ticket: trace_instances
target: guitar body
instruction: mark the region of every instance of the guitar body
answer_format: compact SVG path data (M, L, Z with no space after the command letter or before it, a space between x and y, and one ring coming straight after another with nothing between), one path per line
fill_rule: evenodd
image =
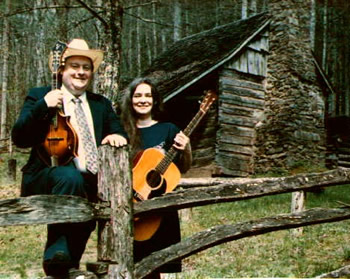
M156 167L164 157L164 154L156 148L145 149L139 157L133 169L133 188L135 192L135 196L139 197L138 200L145 200L173 191L180 181L181 176L180 172L174 163L170 163L170 164L166 171L162 174L156 171ZM138 241L145 241L152 237L159 227L161 222L162 217L155 215L149 215L134 219L134 239ZM138 202L135 198L134 202Z
M146 215L148 216L139 217L134 219L134 240L139 241L145 241L149 239L155 234L159 227L161 223L162 219L162 217L154 215Z

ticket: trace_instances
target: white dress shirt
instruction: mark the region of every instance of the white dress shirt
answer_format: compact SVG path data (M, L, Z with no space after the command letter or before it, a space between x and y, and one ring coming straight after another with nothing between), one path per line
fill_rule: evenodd
M76 166L81 172L87 172L86 168L85 153L83 145L79 140L81 137L78 124L77 123L74 110L76 105L73 101L76 97L72 94L62 85L61 89L63 92L63 102L64 112L66 116L70 116L70 122L72 126L76 132L78 136L78 157L73 159ZM85 91L79 98L82 102L82 106L85 114L87 118L89 128L95 144L96 144L95 134L94 131L93 120L90 108L87 99Z

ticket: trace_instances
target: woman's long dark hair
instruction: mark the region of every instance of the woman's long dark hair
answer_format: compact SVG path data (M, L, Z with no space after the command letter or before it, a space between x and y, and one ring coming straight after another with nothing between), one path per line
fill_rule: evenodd
M137 86L144 83L150 86L153 100L153 105L151 113L153 120L159 120L163 109L163 101L161 96L150 79L146 78L135 78L130 84L128 88L124 93L122 97L121 108L121 120L125 130L127 132L132 149L132 156L142 149L142 143L139 129L137 127L137 123L138 117L133 107L132 102L132 98Z

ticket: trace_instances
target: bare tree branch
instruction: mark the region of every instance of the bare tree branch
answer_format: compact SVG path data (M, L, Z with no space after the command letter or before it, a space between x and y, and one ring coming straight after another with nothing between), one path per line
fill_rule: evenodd
M86 18L82 20L77 21L73 21L71 25L73 25L69 28L67 29L70 30L71 30L91 20L95 18L94 14L93 16L92 14L91 16Z
M130 16L140 20L144 22L149 23L157 24L157 25L169 27L174 28L175 26L171 24L166 24L161 22L148 19L138 16L134 14L129 13L124 11L124 13ZM176 26L176 28L178 28L183 29L180 27Z
M129 7L124 7L124 9L129 9L137 7L147 6L149 5L161 3L158 1L149 1L151 2L137 4L128 6Z
M55 5L51 6L40 6L42 7L27 6L24 8L19 9L11 11L10 13L1 13L0 11L0 18L7 17L15 16L15 15L27 13L37 10L45 10L64 9L68 8L71 9L86 9L86 7L82 5L70 5L66 6L62 5ZM95 5L89 8L93 9L104 9L102 8L104 7Z
M60 9L69 8L76 9L80 9L84 7L80 6L77 6L73 5L75 6L51 6L33 7L29 6L23 9L18 9L13 11L9 13L0 13L0 17L9 17L20 14L27 13L31 12L35 10L41 10Z
M79 3L86 9L95 17L102 22L102 24L106 27L104 28L108 28L108 24L95 10L84 2L85 1L79 0L75 0Z

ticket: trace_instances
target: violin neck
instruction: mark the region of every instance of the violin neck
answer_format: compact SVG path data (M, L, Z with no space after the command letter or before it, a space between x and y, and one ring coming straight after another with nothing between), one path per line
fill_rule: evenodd
M53 73L52 75L51 86L53 90L56 89L58 89L59 88L58 75L57 73Z
M56 72L57 73L52 73L51 86L52 90L57 89L59 88L58 73ZM59 108L57 108L52 120L53 126L53 127L57 128L58 124L57 123L57 116L60 111L63 111L63 107L62 106Z
M59 89L61 86L60 81L58 79L58 73L56 72L57 73L52 73L51 86L52 90ZM58 112L63 112L63 106L59 107L56 111L56 116Z

